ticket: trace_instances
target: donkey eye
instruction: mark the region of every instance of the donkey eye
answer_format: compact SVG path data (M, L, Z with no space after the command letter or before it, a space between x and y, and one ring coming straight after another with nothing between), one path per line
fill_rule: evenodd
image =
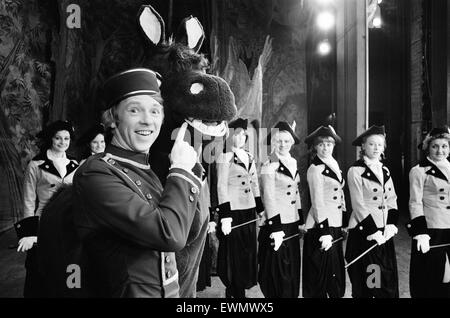
M190 92L195 95L196 95L203 91L204 88L203 84L199 83L193 83L190 88Z

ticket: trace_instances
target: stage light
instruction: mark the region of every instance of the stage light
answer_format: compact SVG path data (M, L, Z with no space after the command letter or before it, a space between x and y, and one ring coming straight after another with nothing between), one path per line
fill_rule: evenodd
M325 11L318 14L317 19L316 21L319 28L326 31L327 30L331 29L334 25L335 21L335 18L333 14L327 11Z
M327 39L326 39L322 41L318 44L318 53L323 56L326 55L328 55L331 51L331 45Z

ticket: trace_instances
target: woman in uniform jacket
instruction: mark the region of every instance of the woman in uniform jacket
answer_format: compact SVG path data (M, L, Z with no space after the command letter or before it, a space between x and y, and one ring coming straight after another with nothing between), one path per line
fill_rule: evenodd
M408 232L413 238L412 243L410 273L410 291L411 297L429 297L450 298L450 266L449 262L450 246L438 247L430 249L430 245L441 245L450 243L450 180L450 164L448 160L450 148L450 130L446 128L434 128L426 137L420 147L427 155L425 159L411 169L409 174L410 188L410 194L409 207L411 220L407 225Z
M352 286L352 298L399 298L397 264L393 237L398 231L396 224L398 219L397 198L389 169L380 160L386 146L385 131L384 126L372 126L353 141L352 145L361 147L361 159L355 162L348 171L347 178L353 211L349 220L349 233L346 248L345 258L348 263L355 259L371 247L370 252L348 267L348 272Z
M297 168L297 162L290 154L291 146L299 143L299 139L295 133L295 129L286 122L279 122L273 128L267 139L272 147L272 152L268 161L263 164L261 171L261 184L263 195L263 202L265 209L265 224L261 227L258 239L259 244L258 255L259 268L258 281L265 297L289 298L298 298L300 289L300 258L299 225L303 224L299 187L300 178Z
M89 156L104 152L106 144L106 133L105 128L103 124L96 124L87 130L77 141L77 145L81 147L81 158L80 165L84 163L84 162Z
M91 156L86 161L77 171L73 182L78 211L74 220L85 251L88 256L89 284L99 297L179 297L178 271L174 253L184 248L195 216L201 183L201 179L191 171L197 161L196 151L184 140L187 124L183 124L179 130L170 154L170 167L164 188L148 163L149 149L159 134L164 116L164 111L156 73L148 69L139 68L124 71L108 79L103 88L105 102L103 108L109 114L110 123L105 126L114 128L112 140L103 153Z
M346 226L343 222L345 214L345 202L343 188L345 183L337 161L333 157L333 151L336 144L342 141L331 126L321 126L305 138L305 142L313 151L313 160L307 172L307 177L312 205L310 209L306 220L303 250L303 298L332 298L343 297L345 293L345 268L342 239L343 237L342 228Z
M257 285L257 238L256 227L257 213L263 212L262 202L260 194L256 164L251 154L244 149L247 138L246 132L248 123L246 119L239 118L229 124L230 136L225 143L228 150L218 156L216 163L218 205L216 209L219 215L221 230L217 233L219 241L217 269L218 274L226 288L226 297L245 298L245 290Z
M66 152L70 145L74 132L71 124L66 121L59 120L52 123L36 136L42 140L41 152L31 160L26 169L24 181L24 219L14 225L19 237L19 243L18 250L23 252L28 251L25 266L27 270L25 281L24 294L25 297L39 297L40 293L39 288L39 274L37 270L36 248L32 246L37 242L37 235L39 219L44 208L47 203L60 188L71 184L75 171L78 167L77 161L67 156Z

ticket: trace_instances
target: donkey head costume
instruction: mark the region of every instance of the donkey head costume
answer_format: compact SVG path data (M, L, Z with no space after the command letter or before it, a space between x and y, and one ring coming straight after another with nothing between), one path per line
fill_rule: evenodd
M196 149L201 152L203 146L215 137L224 137L227 132L227 124L237 113L234 97L227 82L219 77L207 74L208 62L204 56L198 53L205 37L202 26L196 18L191 16L184 19L179 27L174 41L166 41L164 21L153 7L146 5L141 7L138 16L138 22L149 46L142 65L160 73L162 77L161 91L164 102L165 117L160 134L150 152L150 162L152 169L164 184L169 168L169 162L168 155L173 145L174 131L186 121L189 126L188 131L191 135L184 138ZM205 243L209 217L208 207L210 199L206 179L202 191L202 199L199 205L199 212L194 219L185 248L176 254L180 288L180 297L195 297L197 275ZM207 165L199 163L192 169L197 176L204 179L202 172Z

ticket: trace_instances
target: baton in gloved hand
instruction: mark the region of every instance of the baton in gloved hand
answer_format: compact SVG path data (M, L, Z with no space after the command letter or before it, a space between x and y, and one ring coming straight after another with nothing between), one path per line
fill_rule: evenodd
M298 233L293 235L292 235L283 239L283 242L291 239L300 235L300 233ZM274 242L272 242L271 245L274 246Z

